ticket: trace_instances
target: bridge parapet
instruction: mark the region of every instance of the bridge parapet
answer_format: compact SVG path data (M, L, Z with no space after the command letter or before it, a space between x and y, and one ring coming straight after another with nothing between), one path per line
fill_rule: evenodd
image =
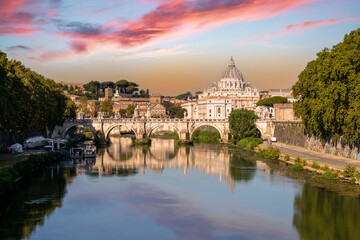
M181 119L173 118L175 119L167 118L88 118L84 119L74 119L66 120L62 126L58 126L58 135L64 137L69 129L75 126L80 125L87 127L94 133L98 132L107 138L109 134L114 127L119 127L124 131L132 131L135 133L136 137L140 139L146 135L149 136L154 131L160 130L176 132L181 140L184 140L190 138L195 130L203 126L210 126L218 130L223 141L227 143L230 131L228 119ZM266 129L267 124L261 123L257 123L258 128L264 129L260 132L267 132Z

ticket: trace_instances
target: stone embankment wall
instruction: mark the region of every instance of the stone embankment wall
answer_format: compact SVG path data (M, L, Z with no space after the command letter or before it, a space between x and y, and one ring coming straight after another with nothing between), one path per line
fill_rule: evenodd
M279 121L274 123L274 137L276 137L278 142L283 142L289 144L303 147L310 150L337 155L354 159L359 159L359 155L360 149L356 147L352 147L345 145L340 142L335 146L333 146L332 142L327 142L324 147L320 141L321 140L313 136L309 136L304 133L304 127L301 122L291 121Z
M47 134L45 130L43 131L30 131L27 133L23 135L17 134L7 134L4 130L0 129L0 152L6 152L8 147L10 147L12 144L19 143L23 145L23 143L27 138L35 136L39 136L41 135L45 137L47 136Z

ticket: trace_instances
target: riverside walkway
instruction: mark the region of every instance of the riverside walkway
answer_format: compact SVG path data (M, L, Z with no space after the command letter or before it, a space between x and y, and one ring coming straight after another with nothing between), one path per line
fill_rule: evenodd
M322 166L326 164L331 168L342 170L344 169L347 164L351 164L355 165L358 171L360 170L360 161L358 160L347 158L326 153L323 153L305 149L305 148L287 144L279 142L273 142L272 145L276 147L284 154L288 154L293 157L299 157L307 160L314 161L318 162ZM267 143L266 143L261 147L267 147Z

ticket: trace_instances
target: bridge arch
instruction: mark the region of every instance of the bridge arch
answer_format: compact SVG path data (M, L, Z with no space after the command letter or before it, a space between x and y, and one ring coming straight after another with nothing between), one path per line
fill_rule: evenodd
M161 128L165 127L164 126L163 124L157 124L153 126L152 126L147 133L147 136L150 137L152 133L153 133L160 129ZM171 125L168 125L166 130L163 131L166 131L173 132L177 134L180 139L180 130L176 127L174 125L170 124Z
M110 132L115 128L118 127L120 127L121 130L129 132L134 132L135 135L137 135L137 132L135 129L128 125L123 123L117 123L119 124L110 125L112 126L108 127L104 134L106 139L110 138L109 137ZM139 136L135 136L137 137Z
M217 131L220 135L220 138L224 140L225 138L227 141L228 137L228 136L225 135L223 131L221 131L221 130L217 125L209 123L201 123L203 124L198 124L193 127L191 131L190 129L189 135L190 139L191 139L195 131L202 127L206 126L211 127L217 130Z
M60 132L62 132L61 137L64 138L66 137L66 135L70 129L76 127L80 126L88 128L91 132L94 138L96 136L96 132L95 128L91 125L90 124L78 123L74 123L72 124L71 124L65 127L63 131Z

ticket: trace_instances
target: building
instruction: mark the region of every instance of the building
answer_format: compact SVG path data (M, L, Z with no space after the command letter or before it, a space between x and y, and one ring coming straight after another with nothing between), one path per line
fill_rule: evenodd
M105 88L105 99L108 100L110 99L111 100L113 96L113 89L109 87L107 88Z
M275 120L282 121L288 121L299 120L295 115L295 113L293 107L293 103L282 103L284 104L278 103L280 104L274 104Z
M222 72L220 80L218 82L214 82L212 86L198 95L198 100L192 100L180 105L187 110L188 118L199 119L227 119L233 109L246 109L255 110L256 104L260 99L260 94L258 90L251 86L249 82L245 82L242 73L238 70L232 57L231 58L228 67Z
M289 102L295 102L298 100L293 97L292 89L269 89L269 96L272 97L278 96L285 97L287 98Z
M154 103L156 104L151 104L150 109L152 118L153 117L167 117L167 111L164 105L163 105L159 103Z
M217 97L209 97L196 100L189 101L181 105L182 108L186 109L187 113L187 117L191 119L226 119L230 114L232 110L232 99L228 98L223 98L219 96Z
M256 108L256 104L260 99L260 95L259 91L255 88L251 86L250 82L245 82L242 74L236 66L234 61L232 57L231 58L227 68L222 72L220 80L218 82L214 82L212 86L208 89L204 89L203 93L199 94L199 99L210 97L217 97L224 98L232 100L232 109L248 109L253 110Z

